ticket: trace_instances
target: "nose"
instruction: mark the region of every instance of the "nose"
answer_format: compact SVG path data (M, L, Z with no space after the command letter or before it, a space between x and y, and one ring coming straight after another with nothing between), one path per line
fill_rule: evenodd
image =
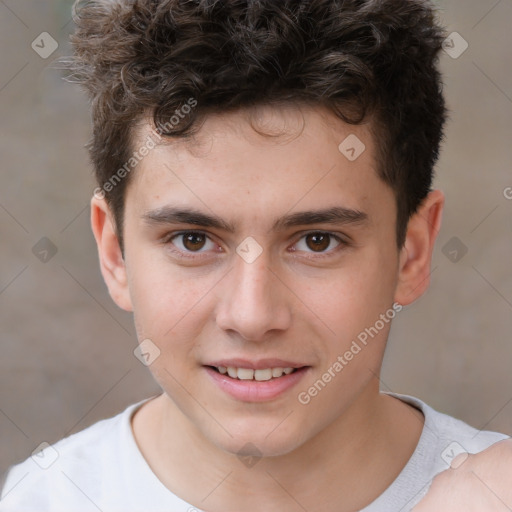
M275 334L279 331L284 331L290 327L292 315L291 308L291 293L282 282L275 271L270 269L268 259L264 252L250 264L236 254L234 258L234 266L223 281L219 300L216 311L216 322L221 329L232 334L236 333L246 341L265 341L271 333Z

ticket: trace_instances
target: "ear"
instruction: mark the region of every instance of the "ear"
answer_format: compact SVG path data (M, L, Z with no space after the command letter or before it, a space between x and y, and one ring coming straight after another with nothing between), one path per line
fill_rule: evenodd
M98 248L101 272L109 291L111 297L118 306L127 311L132 311L132 305L129 292L127 276L125 264L116 231L113 217L107 203L104 198L94 196L91 200L91 225Z
M395 292L395 301L403 305L411 304L424 293L429 286L431 262L434 244L440 229L445 198L443 192L438 189L430 192L424 200L415 214L409 219L404 247L400 250L400 258L397 288Z

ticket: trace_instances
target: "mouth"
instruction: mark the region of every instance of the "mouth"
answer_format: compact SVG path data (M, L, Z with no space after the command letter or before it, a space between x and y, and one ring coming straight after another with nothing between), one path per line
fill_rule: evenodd
M290 366L286 365L278 366L268 362L261 362L257 364L245 363L240 361L231 363L234 365L219 364L203 365L207 375L221 390L231 398L244 402L262 402L274 400L285 395L285 393L297 385L312 367L287 362Z
M280 378L295 372L300 368L286 367L278 367L258 369L247 368L228 366L210 366L208 367L222 375L226 375L232 379L245 380L249 381L252 380L260 382L267 381Z

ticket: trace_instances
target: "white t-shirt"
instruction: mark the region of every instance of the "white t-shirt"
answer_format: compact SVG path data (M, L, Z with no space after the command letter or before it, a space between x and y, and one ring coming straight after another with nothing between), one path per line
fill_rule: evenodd
M164 486L148 466L136 443L131 426L131 416L144 402L132 405L115 417L101 421L80 432L63 439L10 469L2 493L0 512L202 512L181 499ZM416 449L401 473L387 490L361 512L407 512L418 503L427 491L434 476L449 467L450 460L460 452L476 453L507 437L501 434L477 430L458 420L435 411L419 400L408 396L391 394L423 411L425 424Z

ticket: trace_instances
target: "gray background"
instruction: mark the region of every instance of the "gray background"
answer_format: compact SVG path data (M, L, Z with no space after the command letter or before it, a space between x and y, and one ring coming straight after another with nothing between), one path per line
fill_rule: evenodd
M89 137L90 123L87 103L80 89L63 81L54 59L69 54L70 0L0 0L0 103L2 127L0 201L0 473L14 462L26 458L42 441L53 442L158 391L148 371L132 354L136 344L130 315L118 310L110 299L99 273L96 251L89 225L89 199L94 186L84 145ZM512 433L512 342L510 334L512 330L512 200L505 199L504 190L512 185L512 92L511 37L512 0L446 0L439 3L448 31L458 31L470 46L457 60L443 54L447 101L452 112L436 183L448 196L444 221L434 256L431 288L422 298L399 314L393 327L382 378L382 388L418 396L440 410L460 418L478 427ZM44 31L59 41L59 49L43 60L30 45ZM43 236L51 240L58 252L44 263L32 251ZM454 242L466 246L468 253L457 262L452 261Z

